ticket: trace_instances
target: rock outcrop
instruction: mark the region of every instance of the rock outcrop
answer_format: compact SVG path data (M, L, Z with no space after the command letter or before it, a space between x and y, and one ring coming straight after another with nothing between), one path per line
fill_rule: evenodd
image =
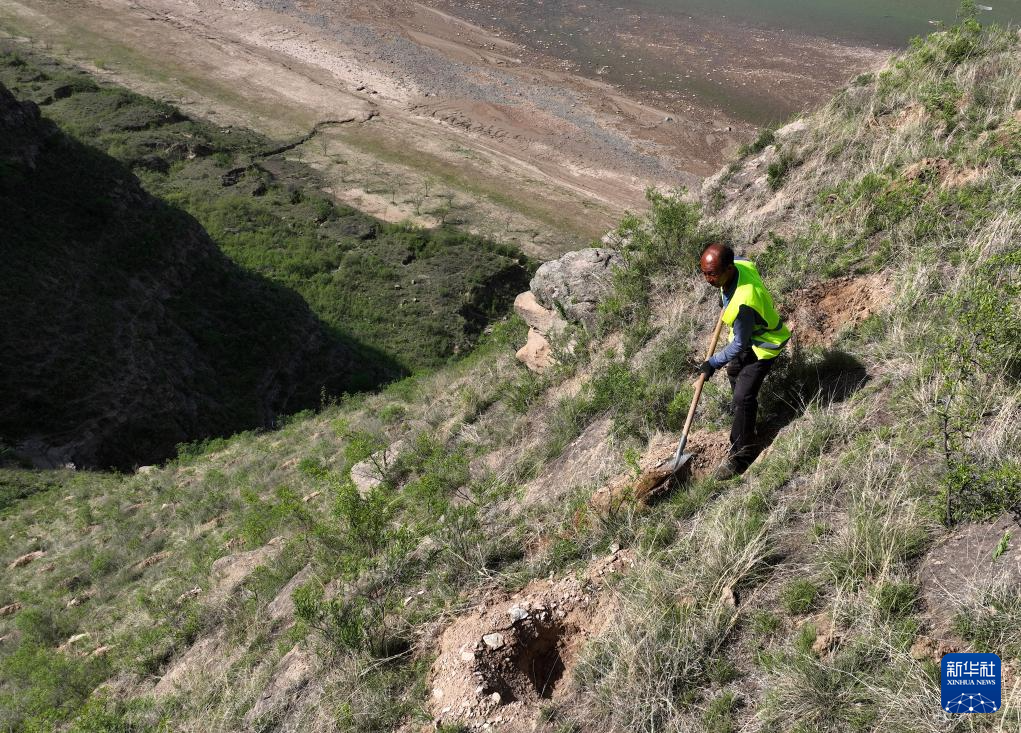
M617 251L604 248L587 248L566 254L539 267L530 283L530 289L538 303L546 308L562 314L569 321L580 323L588 330L594 330L596 324L597 306L612 290L612 269L623 266L623 259Z
M516 358L533 372L541 372L552 366L555 362L552 352L552 347L546 336L530 327L526 344L516 352Z
M623 259L617 251L604 248L590 248L564 254L561 258L542 264L530 282L530 290L518 295L514 302L514 310L529 326L528 342L516 353L517 359L533 371L541 372L553 364L555 360L550 338L563 336L571 323L576 323L590 331L595 330L598 304L612 291L612 268L623 265Z
M547 335L563 329L567 325L566 321L555 312L539 304L533 292L529 290L517 296L513 305L515 312L527 323L530 328L543 335Z
M365 497L375 488L381 484L387 470L407 446L407 441L400 439L392 444L374 453L369 457L353 466L351 470L351 478L361 496Z
M222 557L213 562L211 570L211 578L213 585L209 597L216 602L228 598L249 577L256 568L267 563L280 554L283 549L284 541L282 537L275 537L263 546L249 551Z

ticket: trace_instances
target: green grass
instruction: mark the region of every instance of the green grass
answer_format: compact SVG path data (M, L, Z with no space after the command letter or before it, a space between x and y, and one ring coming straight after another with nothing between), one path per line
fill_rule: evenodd
M4 472L3 480L0 484L0 516L18 505L19 501L35 494L51 491L66 485L67 477L56 471L43 473L27 470L10 469Z
M803 614L808 612L816 605L819 589L816 584L809 580L801 579L788 584L781 593L781 600L786 611L791 614Z

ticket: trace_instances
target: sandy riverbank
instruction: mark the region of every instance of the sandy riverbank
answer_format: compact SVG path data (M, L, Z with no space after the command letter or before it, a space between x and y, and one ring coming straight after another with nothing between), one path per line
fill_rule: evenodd
M336 197L391 221L407 218L427 226L445 220L518 244L535 256L548 257L581 245L613 224L625 209L641 208L646 186L693 186L718 167L728 152L754 134L754 126L707 98L691 98L688 86L652 89L638 85L632 94L496 26L486 27L454 16L476 14L485 4L464 5L438 0L429 5L401 0L368 2L287 0L9 0L0 7L0 27L59 56L71 57L130 87L177 102L190 112L229 124L243 124L281 137L297 133L322 120L352 120L295 152L325 173ZM754 69L751 36L730 38L694 27L670 40L637 20L619 28L615 40L645 49L650 67L665 68L655 54L673 59L698 46L706 59L715 58L720 73L752 80L758 93L778 97L770 85L777 81L791 98L810 104L858 71L876 63L878 54L812 40L793 45L755 35L772 52Z

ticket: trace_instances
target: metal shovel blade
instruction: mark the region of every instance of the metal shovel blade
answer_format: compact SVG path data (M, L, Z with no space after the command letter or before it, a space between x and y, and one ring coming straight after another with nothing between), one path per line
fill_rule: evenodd
M660 494L675 481L683 482L687 480L689 470L691 454L683 454L678 462L676 456L665 460L645 471L634 481L632 488L636 500L644 502Z
M685 430L680 439L677 448L672 458L664 461L657 466L657 470L670 474L674 474L685 466L689 462L692 457L692 453L684 453L687 441L687 433Z
M691 459L694 454L688 453L677 454L660 464L657 469L671 474L675 473L682 469Z
M661 462L641 476L636 486L636 493L642 496L658 494L673 481L684 482L689 478L692 454L683 452L683 448L686 441L686 435L679 444L678 449L672 457Z

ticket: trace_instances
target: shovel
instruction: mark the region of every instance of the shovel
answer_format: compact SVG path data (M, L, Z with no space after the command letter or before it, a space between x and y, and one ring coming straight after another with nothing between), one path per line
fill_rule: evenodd
M706 378L705 374L700 374L695 383L692 401L685 421L677 448L673 457L662 462L656 467L655 472L663 474L665 478L678 472L690 461L692 454L683 452L686 446L688 435ZM708 360L713 354L723 326L723 315L721 310L720 317L712 334L705 359Z
M604 495L597 493L600 498L593 497L594 505L601 508L612 507L622 502L617 490L624 486L627 496L644 503L662 491L670 479L678 475L690 462L692 455L684 453L688 435L706 377L702 375L696 380L693 398L676 452L672 458L666 459L641 473L637 479L628 481L617 487L610 485ZM722 313L712 335L706 358L712 357L723 325ZM681 476L678 480L683 481L685 477Z

